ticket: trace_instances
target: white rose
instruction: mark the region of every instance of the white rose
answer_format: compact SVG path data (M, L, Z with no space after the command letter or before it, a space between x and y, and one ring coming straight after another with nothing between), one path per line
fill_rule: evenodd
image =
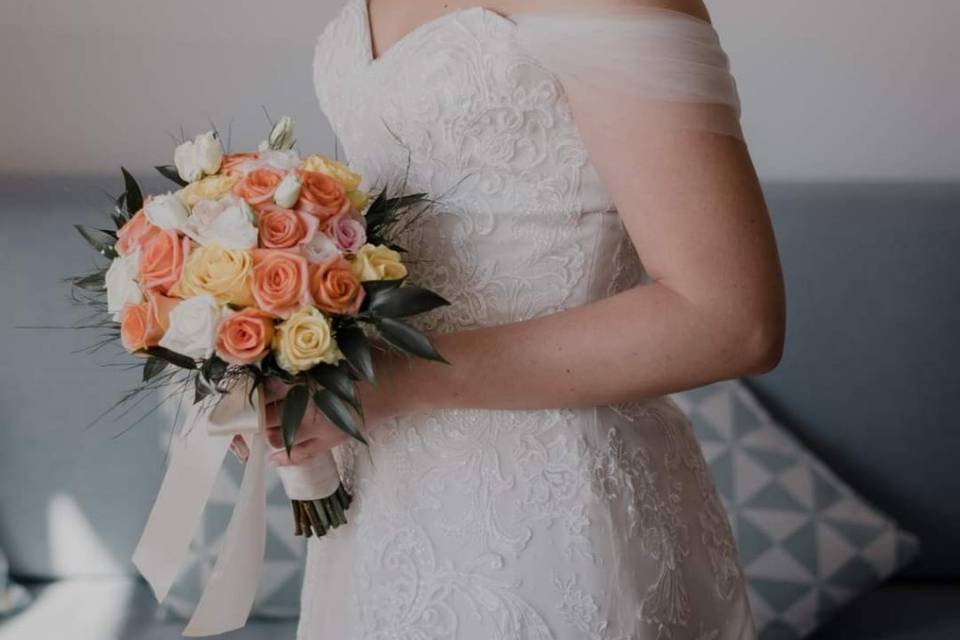
M341 255L340 251L332 239L323 232L318 231L309 243L302 246L301 250L303 255L310 263L319 264L332 257Z
M274 126L269 135L267 142L267 148L275 150L287 150L292 148L295 144L294 133L294 120L288 116L283 116Z
M185 225L189 216L189 212L181 200L173 192L152 197L144 206L145 215L150 223L162 229L182 229Z
M275 203L280 207L288 209L292 208L298 200L300 192L302 186L302 182L294 172L289 172L282 180L275 191L274 196Z
M197 359L206 359L214 352L218 325L223 312L214 298L207 294L202 294L187 299L180 303L169 313L169 327L159 343L160 346L180 354Z
M217 135L211 131L206 133L198 135L193 141L197 164L205 174L212 175L217 173L220 168L224 154L223 148Z
M139 270L140 252L137 250L127 255L115 258L111 263L105 275L105 282L107 293L107 309L113 321L119 321L120 312L126 304L140 304L143 300L143 294L136 280Z
M203 176L203 170L199 163L194 143L191 141L186 141L176 147L174 154L174 160L179 176L184 180L188 182L194 182Z
M196 204L183 229L184 233L199 244L204 246L213 242L220 244L223 248L232 250L256 248L258 238L258 231L255 225L255 215L251 207L245 200L232 196L228 196L218 201L202 200Z
M260 166L269 166L279 170L288 172L293 171L299 167L302 161L298 154L292 150L279 151L273 150L266 150L259 153Z

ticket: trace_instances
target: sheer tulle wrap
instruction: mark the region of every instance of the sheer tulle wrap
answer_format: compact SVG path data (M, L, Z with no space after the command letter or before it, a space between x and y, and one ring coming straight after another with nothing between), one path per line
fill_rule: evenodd
M702 130L742 138L739 121L740 106L736 84L716 32L709 22L675 11L647 8L622 7L608 10L566 10L559 12L531 12L513 16L519 39L528 51L562 80L568 91L581 97L593 95L606 99L613 93L620 99L627 100L642 121L654 127Z

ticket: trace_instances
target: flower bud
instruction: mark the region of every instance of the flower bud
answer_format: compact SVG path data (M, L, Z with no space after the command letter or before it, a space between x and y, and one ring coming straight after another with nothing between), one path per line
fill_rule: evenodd
M295 142L294 135L294 120L288 116L283 116L274 126L269 135L268 142L269 149L276 150L287 150L292 148Z
M180 178L188 182L193 182L199 179L203 175L203 171L198 162L194 143L191 141L186 141L176 147L174 154L174 161Z
M293 207L299 198L302 182L297 175L291 172L287 174L279 184L274 194L275 203L282 208L288 209Z
M215 133L211 131L206 133L199 135L194 139L194 146L197 164L204 173L208 175L216 174L219 170L221 165L224 153L223 148L220 141Z

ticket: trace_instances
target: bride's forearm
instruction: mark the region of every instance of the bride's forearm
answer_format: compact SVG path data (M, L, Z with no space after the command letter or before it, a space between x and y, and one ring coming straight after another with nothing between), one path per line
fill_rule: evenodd
M587 305L526 321L435 336L435 343L451 366L410 358L391 359L380 386L397 401L399 413L435 408L530 409L603 405L665 394L721 380L771 369L779 357L779 338L761 323L737 313L736 309L695 305L663 284L653 283Z

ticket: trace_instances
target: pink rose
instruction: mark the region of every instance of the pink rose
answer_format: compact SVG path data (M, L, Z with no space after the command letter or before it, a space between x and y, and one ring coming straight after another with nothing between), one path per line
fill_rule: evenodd
M317 218L307 213L276 207L265 209L259 217L260 240L262 247L277 249L290 248L300 244L308 244L313 238L316 233L319 224Z
M142 208L127 222L123 226L118 232L115 248L119 255L124 256L131 254L145 243L153 233L161 231L160 229L149 222Z
M348 214L341 214L330 220L325 229L326 233L343 253L355 254L366 242L366 233L364 224Z
M252 293L257 305L261 310L282 318L287 318L302 307L312 303L308 287L308 264L304 257L295 252L286 250L257 249L252 251L254 265L251 287Z

